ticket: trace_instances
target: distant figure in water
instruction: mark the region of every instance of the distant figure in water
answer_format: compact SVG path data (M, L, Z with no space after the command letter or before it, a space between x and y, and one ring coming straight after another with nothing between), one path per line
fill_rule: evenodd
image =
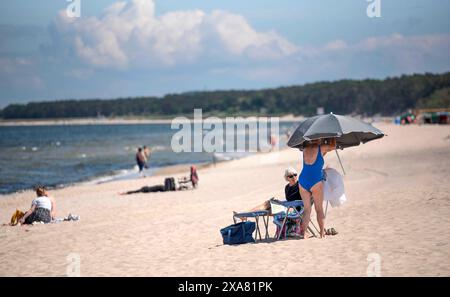
M149 168L148 164L150 159L151 150L147 146L143 146L143 154L145 161L145 168L147 169Z
M143 150L140 146L136 154L136 161L139 168L139 174L144 177L146 176L143 174L143 170L146 165L146 162L145 157L143 151Z
M37 197L32 202L31 207L20 220L20 224L32 224L36 222L50 223L55 217L55 203L53 198L49 197L49 194L47 190L44 186L36 186L36 193Z

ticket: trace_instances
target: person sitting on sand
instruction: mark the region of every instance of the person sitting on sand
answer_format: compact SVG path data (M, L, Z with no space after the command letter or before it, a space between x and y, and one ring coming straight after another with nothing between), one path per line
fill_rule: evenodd
M50 223L55 216L55 202L53 198L49 196L47 189L43 186L37 186L36 189L37 198L35 198L32 202L31 208L25 214L20 221L21 224L31 224L34 222L39 222Z
M299 190L297 176L297 172L294 168L290 167L285 170L284 177L284 178L288 183L285 187L285 198L287 201L302 200ZM268 200L258 205L249 210L248 212L251 212L264 210L269 212L269 215L271 215L271 209L270 200Z

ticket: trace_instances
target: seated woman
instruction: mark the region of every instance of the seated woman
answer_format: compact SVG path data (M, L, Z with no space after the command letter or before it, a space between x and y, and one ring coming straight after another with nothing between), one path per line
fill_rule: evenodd
M302 198L300 194L298 185L297 172L294 168L290 167L285 170L284 177L288 184L286 184L285 189L285 198L287 201L302 200ZM248 211L247 212L261 211L262 210L269 211L269 215L271 215L271 209L270 200L267 200L261 204L254 207ZM236 212L232 213L236 214Z
M50 223L55 216L55 203L53 198L49 197L48 192L44 186L37 186L36 189L37 198L35 198L32 202L31 208L25 214L20 221L21 224L31 224L34 222L39 222Z

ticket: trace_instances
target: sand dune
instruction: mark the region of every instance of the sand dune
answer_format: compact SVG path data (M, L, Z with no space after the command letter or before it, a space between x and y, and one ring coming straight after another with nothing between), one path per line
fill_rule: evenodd
M96 185L80 185L53 191L58 204L58 215L63 216L71 212L81 215L80 222L66 222L58 224L14 227L0 226L0 276L66 276L71 254L79 255L81 276L365 276L374 254L379 256L382 276L450 276L450 126L398 126L382 124L377 126L389 135L383 139L340 152L346 170L345 183L348 202L340 208L329 209L326 225L338 230L340 234L322 239L270 241L263 243L223 247L219 229L232 223L232 211L247 209L273 196L281 198L284 194L284 182L282 175L285 167L293 166L300 170L299 151L291 149L267 154L261 154L199 170L200 187L193 191L141 194L122 197L117 192L163 182L163 177L157 176L131 181L120 181ZM0 197L0 221L6 223L15 208L26 210L35 194L29 191ZM340 171L335 154L330 154L325 157L327 163ZM270 231L273 236L274 228L271 222Z

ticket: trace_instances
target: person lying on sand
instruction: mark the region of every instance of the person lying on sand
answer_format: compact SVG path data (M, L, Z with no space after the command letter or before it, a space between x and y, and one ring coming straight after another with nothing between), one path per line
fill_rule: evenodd
M167 191L178 191L185 190L189 189L188 183L191 183L193 189L197 188L199 178L196 170L195 166L190 166L190 177L184 177L180 178L176 182L174 178L166 178L164 185L145 186L137 190L128 191L119 193L119 195L126 195L138 193L164 192ZM167 182L171 180L171 182Z
M137 190L133 190L119 193L119 195L126 195L138 193L142 193L159 192L163 192L167 191L164 185L155 185L153 186L145 186Z
M32 202L31 208L25 214L20 220L20 224L32 224L33 222L37 222L50 223L55 216L55 203L54 198L50 197L47 189L43 186L36 186L36 193L37 197Z

